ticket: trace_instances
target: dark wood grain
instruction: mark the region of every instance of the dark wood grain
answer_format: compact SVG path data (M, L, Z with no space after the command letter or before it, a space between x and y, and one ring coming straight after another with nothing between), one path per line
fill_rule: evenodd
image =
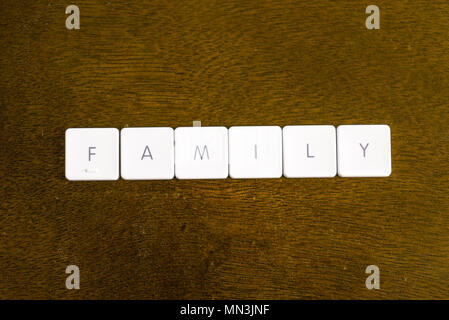
M0 11L0 298L123 298L178 299L263 298L267 299L328 298L392 299L397 298L449 298L449 5L444 1L374 1L381 9L381 30L365 29L365 8L369 3L357 1L166 1L75 1L81 11L81 30L65 29L65 7L72 2L1 0ZM204 126L320 124L387 124L391 125L393 173L390 178L277 179L255 180L69 182L64 179L64 130L69 127L190 126L193 120L201 120ZM365 267L373 263L381 267L381 290L365 289ZM81 269L81 290L65 289L65 268L72 263Z

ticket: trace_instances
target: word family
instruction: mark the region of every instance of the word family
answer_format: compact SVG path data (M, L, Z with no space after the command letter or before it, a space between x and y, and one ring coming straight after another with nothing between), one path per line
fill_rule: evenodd
M390 127L386 125L342 125L337 128L331 125L292 125L282 128L275 126L235 126L228 129L224 127L181 127L174 129L167 127L151 127L125 128L120 131L114 128L71 128L66 130L65 174L68 180L116 180L120 177L127 180L164 180L176 178L181 179L224 179L230 177L235 179L254 178L280 178L282 175L287 178L325 178L335 177L337 173L341 177L388 177L391 173L391 160Z

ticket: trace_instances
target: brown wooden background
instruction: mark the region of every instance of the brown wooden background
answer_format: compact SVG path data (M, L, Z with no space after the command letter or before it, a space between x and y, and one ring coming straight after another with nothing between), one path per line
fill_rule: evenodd
M268 299L329 298L449 298L449 4L444 1L273 1L269 0L139 1L74 1L81 9L81 30L65 29L65 8L73 1L0 1L0 298L122 298L177 299L264 298ZM288 179L252 180L69 182L64 179L64 130L69 127L188 126L200 119L205 126L320 124L390 124L392 133L393 175L389 178L355 179ZM381 290L366 290L364 269L372 263L381 267ZM81 290L65 290L65 268L74 263L81 269ZM381 9L381 30L365 29L365 7L376 3Z

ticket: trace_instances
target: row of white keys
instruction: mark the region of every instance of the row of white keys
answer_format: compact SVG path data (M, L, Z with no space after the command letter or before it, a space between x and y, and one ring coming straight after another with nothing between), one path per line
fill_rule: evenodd
M121 177L130 180L148 180L171 179L175 176L180 179L223 179L229 176L233 178L278 178L282 176L292 178L335 177L337 170L340 177L382 177L391 175L390 128L386 125L343 125L338 127L336 131L334 126L318 125L316 126L287 126L282 129L277 126L232 127L228 130L224 127L182 127L175 130L171 128L125 128L121 130ZM70 180L116 180L119 176L119 130L112 128L78 128L66 130L66 177Z

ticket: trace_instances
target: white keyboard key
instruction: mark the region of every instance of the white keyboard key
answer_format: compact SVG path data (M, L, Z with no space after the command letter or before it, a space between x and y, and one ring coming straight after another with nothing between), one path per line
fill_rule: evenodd
M174 176L174 129L166 127L142 127L140 128L125 128L121 130L121 175L123 179L132 180L151 180L172 179Z
M224 127L180 127L175 129L175 174L178 179L223 179L228 177L228 130Z
M282 176L282 129L278 126L234 126L229 129L229 173L232 178L278 178Z
M115 128L71 128L66 130L65 135L65 175L68 180L117 180L119 177L119 131Z
M336 131L334 126L330 125L305 125L303 126L287 126L283 128L283 164L284 176L290 178L307 178L334 177L337 171L336 144Z
M337 128L338 167L338 174L342 177L385 177L391 175L391 157L390 134L390 127L387 125L342 125Z

